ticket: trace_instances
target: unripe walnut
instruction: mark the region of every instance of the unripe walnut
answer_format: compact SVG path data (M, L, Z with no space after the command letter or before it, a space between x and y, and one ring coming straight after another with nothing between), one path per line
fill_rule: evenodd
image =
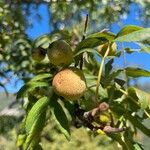
M99 53L103 56L104 56L106 52L108 47L108 43L104 43L106 44L103 44L99 46L98 47L97 49ZM116 43L111 43L110 48L108 55L109 56L114 56L116 52L117 47Z
M71 48L69 44L63 40L56 40L58 41L53 41L55 42L51 43L47 51L48 59L49 57L50 63L51 63L55 65L61 66L65 66L71 64L71 63L73 59L73 53Z
M86 83L84 75L81 70L78 69L74 67L70 67L70 68L65 69L59 72L54 76L52 84L54 90L56 94L63 97L68 100L77 100L82 96L83 96L84 93L86 89Z
M40 62L45 58L46 54L45 50L43 48L39 47L37 48L35 48L32 52L32 59L38 62Z

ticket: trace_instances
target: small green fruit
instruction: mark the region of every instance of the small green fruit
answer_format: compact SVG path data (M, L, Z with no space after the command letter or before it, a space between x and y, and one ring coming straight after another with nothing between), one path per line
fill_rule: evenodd
M70 68L65 69L59 72L54 76L52 84L54 90L57 95L58 93L58 95L63 97L68 100L77 100L82 96L83 96L84 93L86 89L86 84L84 75L81 70L78 69L74 67L70 67Z
M101 135L105 135L105 132L103 130L99 129L95 131L97 132L97 133Z
M44 59L46 55L46 53L44 49L40 47L37 48L32 51L32 59L38 62L41 62L43 59L44 61Z
M51 43L47 51L48 59L49 57L50 63L51 63L55 65L61 66L65 66L71 64L71 63L73 59L73 53L71 48L69 44L63 40L56 40L58 41L53 41L55 42Z
M101 123L108 123L109 121L109 117L108 116L104 114L100 114L99 119Z
M106 44L103 44L97 47L99 48L97 49L99 53L103 56L104 56L108 47L108 43L104 43ZM114 56L116 52L117 47L116 43L111 43L110 48L108 55L109 56Z

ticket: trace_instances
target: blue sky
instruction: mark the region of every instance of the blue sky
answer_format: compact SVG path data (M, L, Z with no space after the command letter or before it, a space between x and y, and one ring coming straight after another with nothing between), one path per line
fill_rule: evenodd
M31 39L35 39L40 36L51 32L52 30L49 20L49 15L47 10L47 6L46 4L42 4L35 13L34 11L28 18L29 21L33 24L32 28L28 28L26 31L26 32ZM127 66L131 66L130 65L134 66L138 66L142 68L144 68L150 71L150 55L145 53L134 53L131 55L126 54L127 62ZM138 17L136 11L137 13L137 9L139 9L139 6L132 4L130 7L130 12L126 19L122 19L121 22L123 26L131 24L134 25L142 26L142 23L137 19ZM7 84L6 87L7 88L9 92L15 92L19 90L23 83L24 82L20 81L15 85L17 79L15 76L11 81L11 83ZM119 67L123 66L123 61L122 57L117 59L116 58L114 66L118 68ZM117 33L120 29L120 27L116 24L118 23L114 23L111 28L111 31L115 33ZM132 48L138 48L138 46L134 44L130 43L126 43L125 46L128 46ZM42 18L40 21L35 19L37 11L41 16ZM148 78L141 78L140 80L141 82L145 82L150 81L150 79ZM32 10L32 6L30 9Z

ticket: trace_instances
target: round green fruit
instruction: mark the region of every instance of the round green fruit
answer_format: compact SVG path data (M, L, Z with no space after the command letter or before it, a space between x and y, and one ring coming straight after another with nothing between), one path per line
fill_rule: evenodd
M99 53L103 56L104 56L108 47L108 43L104 43L106 44L103 44L97 47L99 48L97 49ZM108 55L109 56L114 56L116 53L117 46L116 43L111 43L110 48Z
M44 61L44 59L46 55L46 53L44 49L40 47L37 48L32 51L32 59L36 61L37 62L41 62L43 59Z
M68 100L77 100L82 96L83 96L84 93L86 89L86 83L84 75L81 70L78 69L74 67L70 67L70 68L65 69L59 72L54 76L52 84L54 90L56 94L63 97Z
M58 41L53 41L55 42L51 43L47 51L48 59L49 57L50 63L51 63L55 65L61 66L65 66L71 64L71 63L73 59L73 53L71 48L69 44L63 40L56 40Z
M101 123L108 123L109 121L109 117L108 116L104 114L100 114L99 119Z

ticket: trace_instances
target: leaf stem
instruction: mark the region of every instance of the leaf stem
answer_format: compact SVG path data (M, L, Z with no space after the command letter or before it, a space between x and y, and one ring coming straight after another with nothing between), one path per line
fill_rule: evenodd
M98 100L98 95L100 83L101 78L103 69L105 62L105 60L109 52L110 48L110 44L108 44L108 47L103 58L102 59L101 64L99 69L97 82L96 87L96 91L95 96L97 102Z
M124 78L126 82L125 83L125 87L127 90L128 84L128 78L126 74L126 68L125 70L126 66L126 54L124 49L124 45L122 43L122 47L123 61L124 65L123 70L124 74Z

